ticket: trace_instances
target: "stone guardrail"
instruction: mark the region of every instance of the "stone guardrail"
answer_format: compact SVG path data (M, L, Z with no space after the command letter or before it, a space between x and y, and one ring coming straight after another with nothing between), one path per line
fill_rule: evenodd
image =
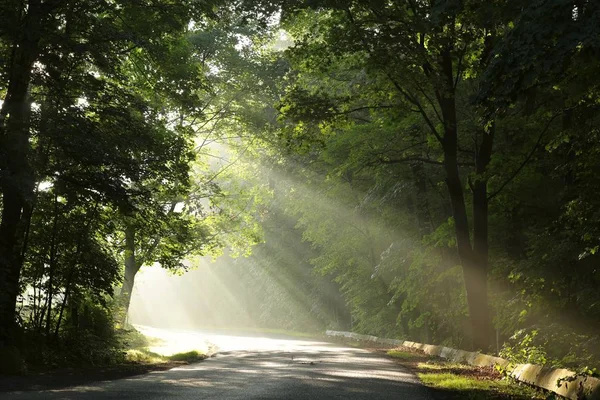
M443 358L453 362L462 362L477 366L492 366L499 365L506 368L510 368L510 375L517 380L528 384L548 390L570 399L577 400L600 400L600 379L592 377L576 376L575 372L565 369L553 369L531 364L518 364L513 366L508 360L498 357L483 354L476 352L470 352L447 347L400 340L379 338L375 336L358 334L349 332L333 331L328 330L325 335L335 337L342 337L357 340L406 347L421 351L429 355Z

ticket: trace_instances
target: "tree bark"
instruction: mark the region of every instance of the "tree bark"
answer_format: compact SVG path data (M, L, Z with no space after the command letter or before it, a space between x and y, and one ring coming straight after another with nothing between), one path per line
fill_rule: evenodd
M57 322L54 331L54 340L58 341L60 331L60 327L62 322L64 311L71 292L72 282L74 273L74 269L72 268L69 273L65 287L65 290L62 302L59 311Z
M124 279L120 295L124 311L121 322L123 325L126 323L136 274L141 266L136 262L135 247L135 228L132 224L128 224L125 231L125 270Z
M23 209L32 196L34 186L30 167L28 161L28 154L30 150L29 135L31 105L27 96L34 62L38 57L42 15L41 0L31 0L28 4L28 11L22 22L22 36L13 44L7 91L0 113L0 142L2 178L0 182L3 197L2 218L0 225L0 342L11 343L15 325L16 302L19 292L19 281L21 269L19 232Z
M54 294L54 279L57 265L58 229L58 220L59 216L58 203L58 196L55 192L54 199L54 217L50 249L50 256L48 274L47 299L47 308L46 325L45 329L46 333L46 337L49 341L52 327L52 306Z
M489 312L487 293L488 259L489 248L488 241L488 215L487 178L485 174L491 158L492 149L495 130L495 124L493 123L488 130L483 129L483 140L476 154L476 173L475 180L472 185L473 215L473 253L475 265L468 280L472 286L471 291L476 293L479 303L473 312L477 312L480 322L477 330L472 333L477 349L487 350L492 342L493 334Z
M446 50L441 54L440 65L446 81L444 90L436 94L441 110L444 122L444 135L442 144L444 155L444 160L443 164L446 175L446 183L450 197L455 227L458 254L460 259L464 278L472 332L472 347L476 350L487 350L490 345L490 320L487 293L487 200L485 188L487 183L483 182L479 185L477 195L474 191L474 202L478 203L475 211L479 214L475 223L477 236L475 250L472 246L470 236L470 230L465 202L463 187L460 177L457 153L458 147L458 132L452 61L450 50ZM482 191L484 202L480 197Z

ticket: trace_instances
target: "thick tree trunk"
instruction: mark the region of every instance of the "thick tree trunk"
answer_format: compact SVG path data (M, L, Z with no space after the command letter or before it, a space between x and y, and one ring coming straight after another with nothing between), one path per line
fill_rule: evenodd
M485 189L488 182L478 181L477 188L474 192L474 211L477 215L474 219L474 225L475 247L472 247L467 213L462 182L460 178L457 153L458 147L458 132L452 63L452 59L449 49L441 54L441 66L446 82L444 91L436 94L440 105L444 122L444 132L443 145L446 180L451 202L454 221L458 253L462 267L472 332L472 345L475 350L487 350L490 346L491 341L490 330L490 319L487 294L487 193ZM489 161L489 155L484 169ZM491 155L491 141L489 150Z
M486 350L490 344L489 328L490 324L489 310L487 296L487 234L484 240L480 235L480 251L485 250L485 263L482 253L477 254L471 246L470 233L462 185L459 175L455 151L448 149L445 153L444 165L447 176L446 181L452 205L458 253L462 266L472 331L473 349ZM485 221L487 231L487 215Z
M29 132L31 104L28 98L28 92L33 65L38 55L38 44L41 34L41 18L40 1L29 1L27 14L23 21L22 37L13 45L7 92L0 113L0 142L2 178L0 182L3 197L2 218L0 225L0 346L3 342L10 343L15 325L15 314L16 302L19 292L19 281L21 269L21 242L19 232L23 209L32 196L33 190L33 182L31 170L28 161L28 154L30 150Z

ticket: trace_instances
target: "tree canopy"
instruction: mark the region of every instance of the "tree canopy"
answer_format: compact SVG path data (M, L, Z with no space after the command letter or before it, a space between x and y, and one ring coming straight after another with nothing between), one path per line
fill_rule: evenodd
M426 1L240 1L236 2L28 0L4 2L0 9L0 178L2 220L0 226L0 346L17 346L25 335L42 335L48 347L72 338L74 333L124 325L137 271L155 263L174 272L186 271L195 256L242 255L229 266L255 300L254 317L273 327L322 329L328 327L495 352L517 359L561 365L597 365L600 325L599 220L599 107L600 5L586 0Z

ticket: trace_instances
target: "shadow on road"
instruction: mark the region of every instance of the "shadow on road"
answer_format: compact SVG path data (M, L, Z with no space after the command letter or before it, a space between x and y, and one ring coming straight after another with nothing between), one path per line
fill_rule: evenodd
M309 342L301 346L299 341L288 350L273 350L229 351L200 363L178 367L167 371L157 371L134 377L102 382L75 382L75 387L56 386L51 390L39 392L25 391L0 394L0 399L107 399L111 398L148 400L177 398L186 399L206 398L217 399L283 399L327 399L332 398L355 399L430 399L430 393L411 373L382 356L364 350L339 347L323 343Z

